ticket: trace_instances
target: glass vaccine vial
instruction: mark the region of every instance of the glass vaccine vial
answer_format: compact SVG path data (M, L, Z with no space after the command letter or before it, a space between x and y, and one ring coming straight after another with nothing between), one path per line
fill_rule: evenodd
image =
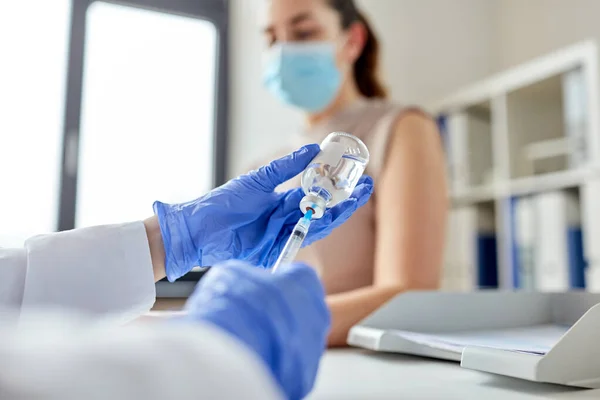
M312 219L318 219L322 217L326 209L333 207L348 198L355 188L369 161L369 152L365 144L358 138L350 134L342 132L333 132L327 136L321 144L321 151L305 170L301 178L301 185L305 194L300 203L301 211L306 214L309 209L313 211Z

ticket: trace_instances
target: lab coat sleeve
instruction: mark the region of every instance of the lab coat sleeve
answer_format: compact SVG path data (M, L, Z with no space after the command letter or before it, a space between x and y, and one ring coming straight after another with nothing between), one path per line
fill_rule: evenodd
M22 303L25 281L27 260L25 249L4 249L0 248L0 308L9 309L19 309Z
M155 301L155 287L151 260L146 231L143 222L93 227L37 236L26 241L24 249L14 250L0 250L0 306L20 309L22 314L41 307L64 308L113 318L118 322L127 322L148 311Z
M162 400L167 399L248 399L275 400L283 397L272 376L257 356L234 338L212 326L183 322L168 321L163 324L151 324L118 328L104 328L53 317L52 324L20 321L18 330L0 335L0 399L27 398L42 400L109 399L113 400L128 399Z

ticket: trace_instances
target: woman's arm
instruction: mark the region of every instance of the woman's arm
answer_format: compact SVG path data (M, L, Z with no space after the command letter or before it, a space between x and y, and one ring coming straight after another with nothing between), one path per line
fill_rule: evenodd
M154 216L144 220L144 225L148 239L149 246L152 264L153 273L155 282L157 282L166 276L165 267L165 250L157 216Z
M444 245L447 210L447 193L444 158L439 132L434 122L418 112L409 112L402 116L397 123L390 143L385 166L376 185L376 243L374 281L372 286L329 296L327 300L332 313L332 329L329 339L329 346L344 346L350 328L377 308L400 292L407 290L437 288L439 284Z

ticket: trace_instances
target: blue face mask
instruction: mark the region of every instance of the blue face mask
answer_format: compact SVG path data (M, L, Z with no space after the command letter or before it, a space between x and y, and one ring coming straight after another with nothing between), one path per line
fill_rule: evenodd
M338 92L341 85L341 75L336 65L334 44L329 42L314 42L310 43L284 43L276 45L271 51L270 59L263 76L263 83L270 92L282 101L310 112L322 111L333 101Z

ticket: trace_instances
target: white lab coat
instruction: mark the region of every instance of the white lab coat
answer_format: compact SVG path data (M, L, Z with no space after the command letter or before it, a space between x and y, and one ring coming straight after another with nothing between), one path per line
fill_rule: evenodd
M143 222L90 228L35 237L28 240L23 249L0 249L0 307L13 311L0 319L0 399L265 399L279 399L283 396L264 365L255 354L234 338L212 326L179 321L171 321L123 326L116 324L130 321L151 309L155 299L155 289L148 243ZM57 308L88 314L86 318L52 314L48 310L40 315L41 308Z

